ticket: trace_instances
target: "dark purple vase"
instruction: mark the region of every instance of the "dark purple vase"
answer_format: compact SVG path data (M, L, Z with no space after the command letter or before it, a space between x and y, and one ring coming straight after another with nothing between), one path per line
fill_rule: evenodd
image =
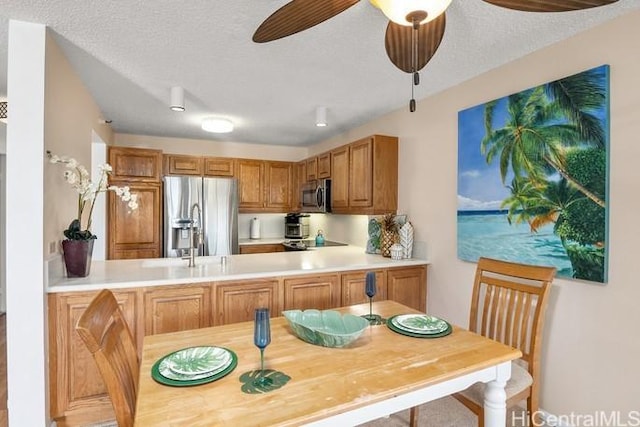
M62 240L63 252L67 273L67 277L85 277L89 275L90 270L94 239L88 240Z

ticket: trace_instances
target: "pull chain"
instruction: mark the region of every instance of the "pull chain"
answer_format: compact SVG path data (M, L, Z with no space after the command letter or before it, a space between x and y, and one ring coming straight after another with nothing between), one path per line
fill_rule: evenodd
M418 33L420 24L419 23L420 21L414 17L412 21L413 25L412 26L411 51L411 58L413 79L411 89L411 99L409 104L410 112L415 112L416 108L416 102L414 96L414 86L419 85L420 80L419 73L417 69L418 65L419 45L419 35Z

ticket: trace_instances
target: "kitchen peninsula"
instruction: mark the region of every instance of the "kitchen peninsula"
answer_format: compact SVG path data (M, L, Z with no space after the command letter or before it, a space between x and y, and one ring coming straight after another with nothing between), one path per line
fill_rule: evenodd
M227 256L224 264L219 257L197 257L195 267L189 268L186 260L175 258L93 261L90 276L83 278L52 278L47 289L49 306L50 393L52 416L59 420L59 425L71 426L103 421L113 418L111 405L99 373L91 356L75 333L75 324L86 307L100 289L108 288L114 291L140 350L143 337L147 335L206 327L250 320L256 307L268 306L273 317L288 309L327 309L369 301L364 292L364 278L367 271L376 271L378 292L374 300L390 299L422 311L426 308L426 277L427 261L417 259L395 260L365 253L363 248L354 246L340 246L302 251Z

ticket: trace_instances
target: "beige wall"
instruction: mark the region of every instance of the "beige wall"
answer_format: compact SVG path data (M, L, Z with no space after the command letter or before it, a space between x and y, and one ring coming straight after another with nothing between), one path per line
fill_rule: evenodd
M634 195L640 176L640 145L637 140L640 133L640 98L637 82L640 70L637 42L640 37L640 12L635 12L508 64L420 102L414 114L403 109L311 148L311 155L376 132L400 136L399 210L408 214L416 229L416 240L427 241L431 266L429 270L428 311L467 326L471 286L476 264L459 261L456 254L457 132L457 114L460 110L536 85L604 64L611 65L611 133L609 210L610 216L609 281L606 285L566 280L555 280L547 318L543 362L542 407L554 414L589 413L598 410L638 411L640 375L640 333L640 311L637 306L640 295L636 246L640 237L640 224L635 216L640 210L640 199Z
M48 33L46 48L45 115L45 148L60 156L69 156L75 158L91 172L91 153L92 129L104 140L108 142L112 140L111 126L99 123L102 114L87 89L58 46L50 33ZM43 246L45 257L48 256L49 242L58 242L64 238L62 232L77 215L77 194L70 185L65 182L62 175L65 168L61 165L47 164L44 170L45 191L44 195L45 217ZM103 239L107 236L97 236Z
M173 138L125 134L115 134L114 145L147 148L161 149L164 153L212 156L246 158L270 160L296 161L306 158L308 151L307 147L294 147L232 142L223 142L204 140Z

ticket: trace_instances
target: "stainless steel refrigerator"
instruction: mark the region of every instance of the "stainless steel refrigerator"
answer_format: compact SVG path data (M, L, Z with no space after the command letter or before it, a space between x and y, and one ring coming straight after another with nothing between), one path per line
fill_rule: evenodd
M209 178L182 176L166 176L164 180L164 257L171 257L188 256L190 244L190 227L194 227L194 235L202 234L201 245L196 238L193 244L198 245L198 256L239 254L238 237L238 207L237 180L233 178ZM196 202L201 210L201 218L196 210L191 209ZM191 219L192 210L194 215Z

